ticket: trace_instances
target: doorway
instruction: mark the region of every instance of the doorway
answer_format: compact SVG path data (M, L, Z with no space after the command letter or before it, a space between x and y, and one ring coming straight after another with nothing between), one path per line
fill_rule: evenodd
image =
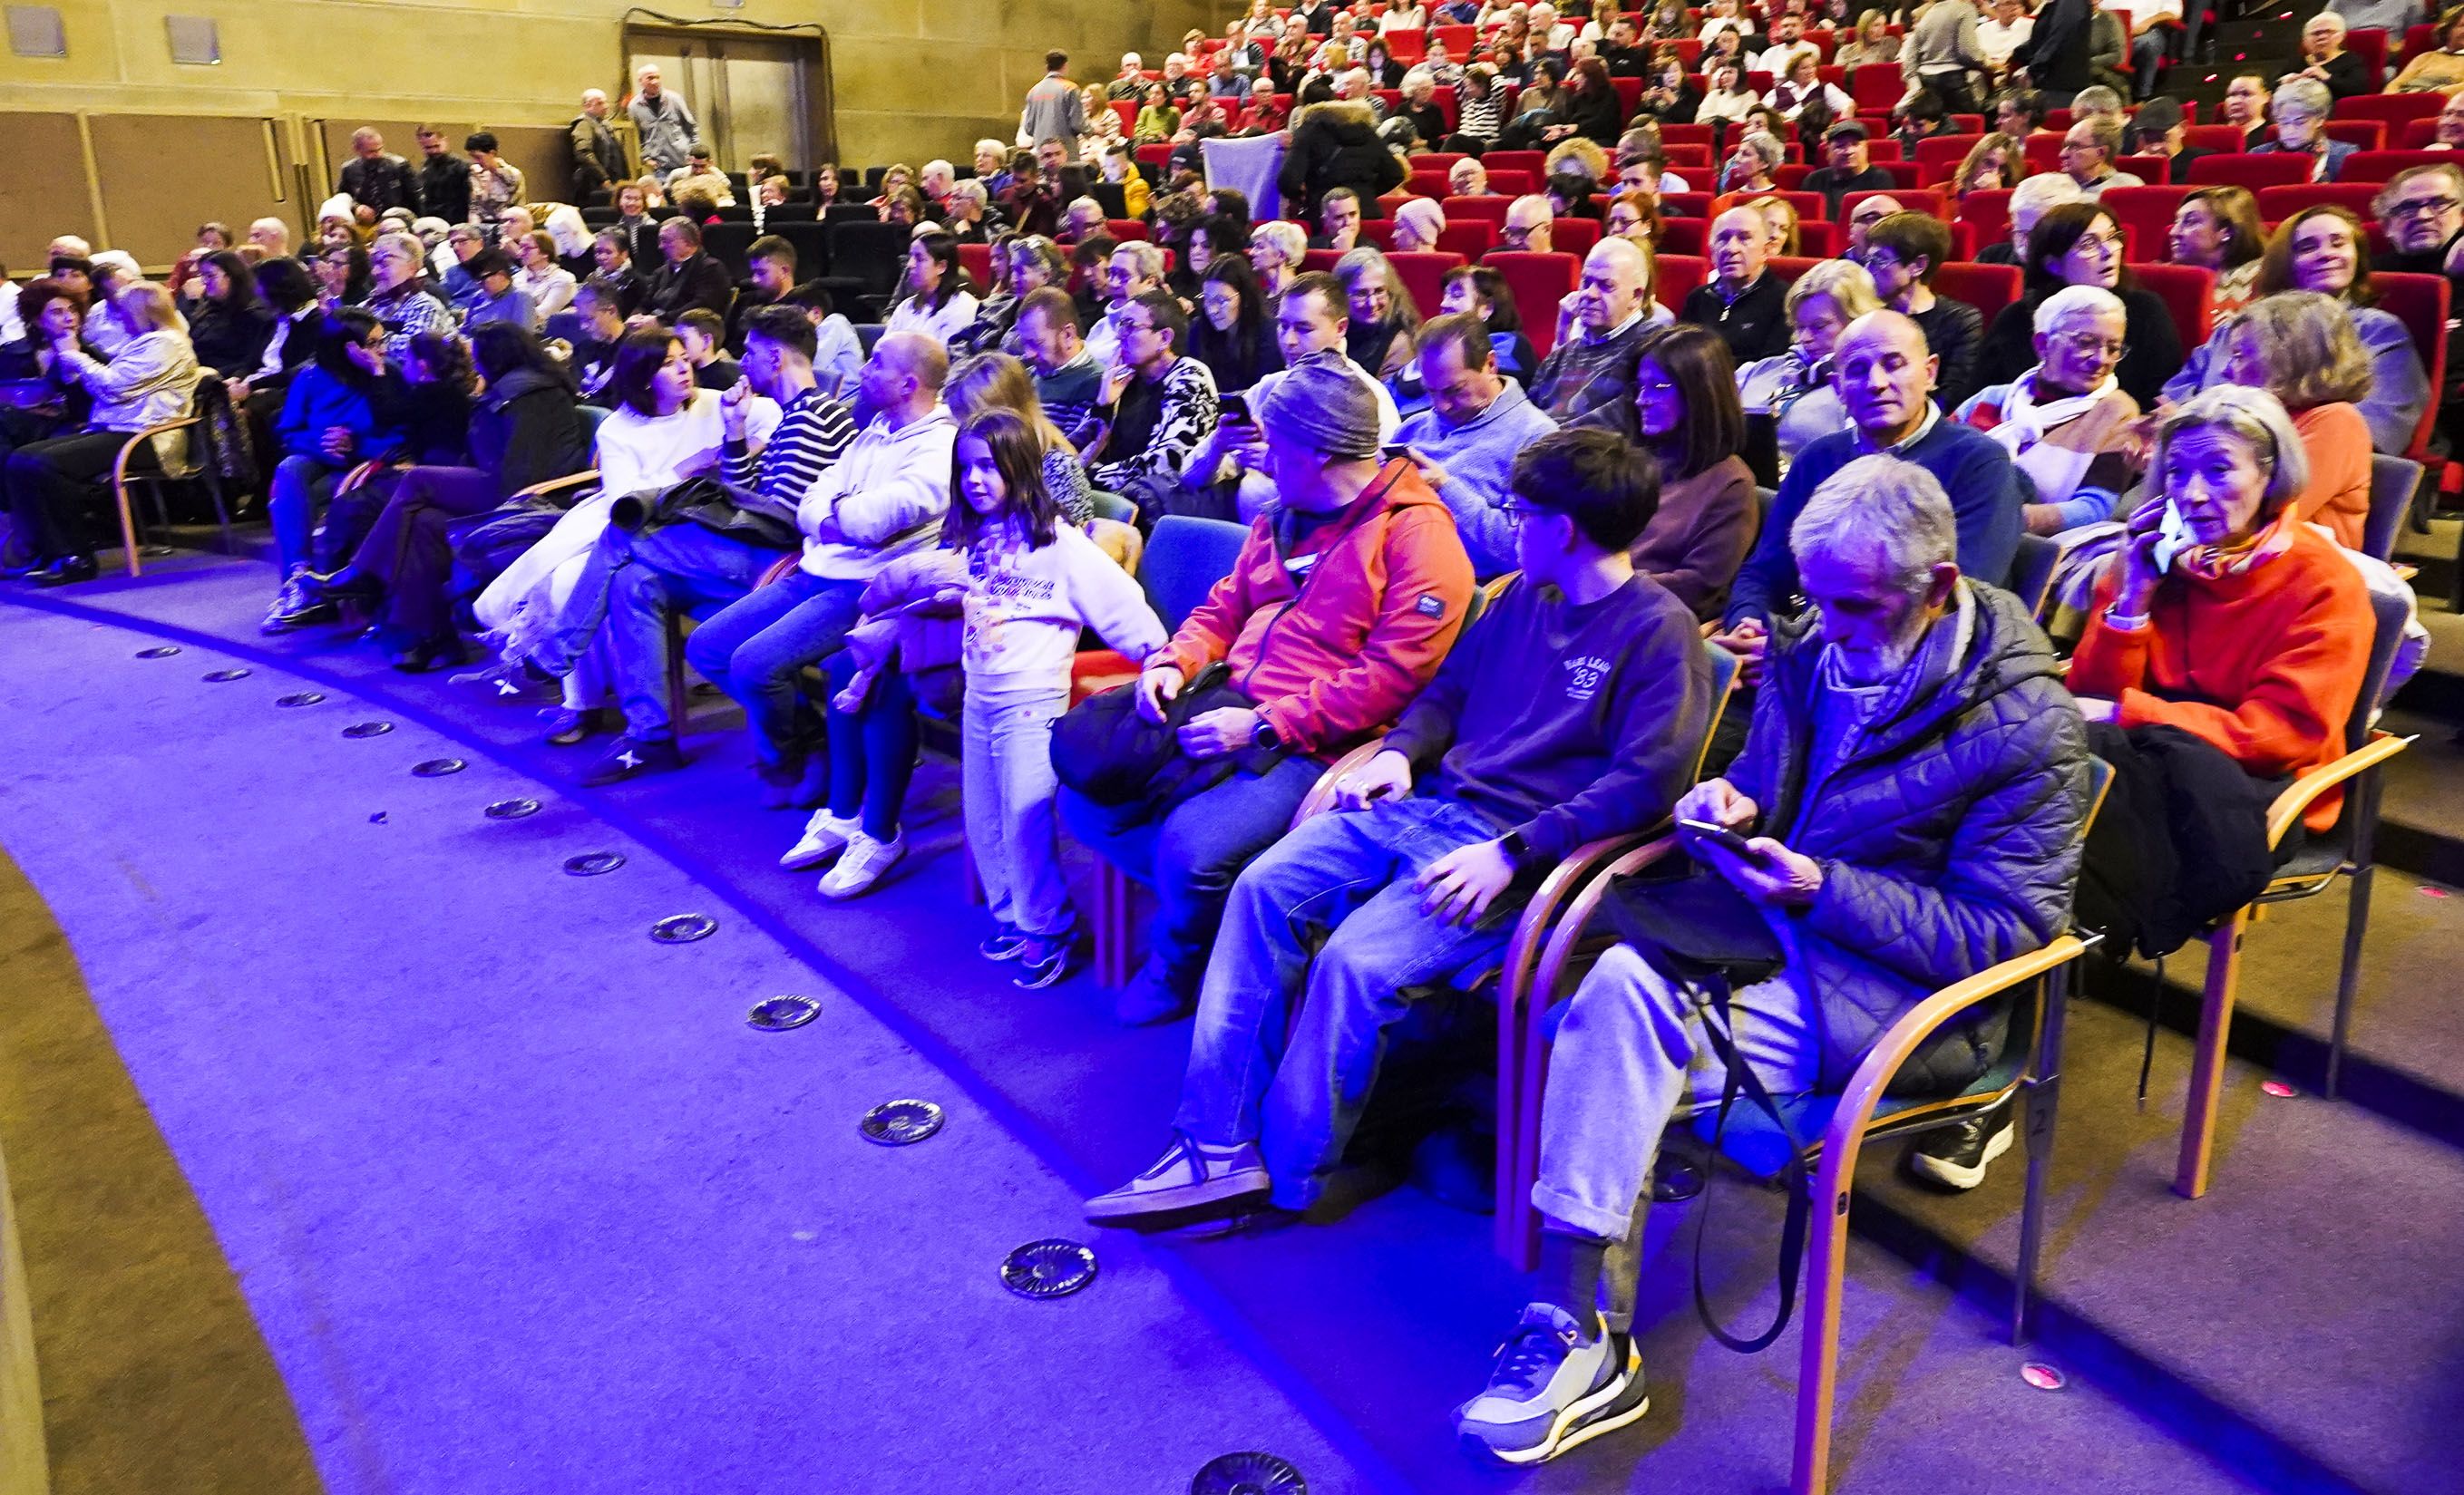
M808 169L826 142L826 120L822 108L822 40L817 36L769 37L711 30L627 29L627 83L644 63L660 67L666 88L679 94L699 123L700 133L720 170L742 171L754 154L776 154L790 170Z

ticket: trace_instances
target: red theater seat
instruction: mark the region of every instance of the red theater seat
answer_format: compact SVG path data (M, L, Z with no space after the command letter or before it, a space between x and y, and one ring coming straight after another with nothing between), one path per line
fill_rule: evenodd
M1500 250L1487 254L1482 263L1498 272L1513 292L1525 333L1539 356L1545 357L1553 344L1558 305L1577 283L1580 261L1573 254L1559 253L1542 253Z
M2022 298L2023 274L2017 266L1952 262L1938 268L1932 286L1937 295L1976 306L1989 328L2001 309Z
M2287 153L2233 153L2205 157L2191 163L2189 171L2189 185L2239 185L2255 191L2268 186L2293 185L2306 181L2314 167L2311 159Z
M2171 264L2141 264L2130 267L2141 287L2163 299L2172 317L2185 351L2202 346L2212 331L2213 273L2198 267Z

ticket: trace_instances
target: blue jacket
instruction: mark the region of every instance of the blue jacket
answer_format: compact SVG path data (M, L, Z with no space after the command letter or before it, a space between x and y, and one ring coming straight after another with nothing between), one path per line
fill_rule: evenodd
M387 429L369 394L341 381L319 364L304 364L292 381L275 429L285 455L306 457L342 467L379 456L401 439L401 432ZM333 427L343 427L354 434L353 452L347 462L338 463L324 451L323 434Z
M1947 418L1937 418L1934 428L1897 454L1932 473L1948 495L1958 529L1958 563L1964 575L1998 587L2006 583L2022 527L2022 495L2014 468L2004 447L1983 432ZM1788 533L1818 486L1851 461L1870 453L1858 430L1822 435L1803 448L1780 484L1754 548L1737 577L1725 618L1728 627L1751 617L1770 627L1775 616L1791 611L1798 575Z
M2323 181L2332 182L2339 180L2345 161L2362 147L2354 143L2330 139L2326 142L2327 153ZM2251 154L2291 153L2277 141L2271 140L2253 148Z

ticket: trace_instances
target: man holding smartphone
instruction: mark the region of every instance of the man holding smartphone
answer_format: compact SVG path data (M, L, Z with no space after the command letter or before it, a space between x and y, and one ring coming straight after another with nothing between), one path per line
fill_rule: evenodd
M1149 1219L1265 1193L1284 1210L1306 1210L1328 1187L1373 1086L1387 1029L1406 1016L1415 994L1501 953L1525 896L1544 872L1584 841L1642 829L1662 818L1691 775L1711 713L1711 671L1688 609L1632 565L1628 552L1656 511L1660 480L1653 457L1605 431L1564 431L1542 437L1517 460L1510 506L1523 575L1461 641L1366 762L1337 781L1338 808L1294 828L1248 866L1233 887L1205 973L1174 1141L1155 1168L1086 1206L1098 1223ZM1309 934L1332 927L1312 959Z
M1629 1336L1649 1175L1663 1133L1683 1110L1718 1098L1727 1076L1719 1064L1701 1065L1707 1022L1725 1022L1735 1052L1775 1097L1840 1087L1891 1024L1937 990L2043 945L2067 926L2088 798L2086 728L2044 638L2016 598L1961 576L1956 517L1940 483L1921 466L1873 454L1844 465L1798 511L1785 538L1819 624L1775 641L1746 749L1729 771L1679 799L1676 817L1713 828L1682 835L1714 886L1689 889L1690 915L1709 928L1721 884L1736 893L1741 919L1766 923L1784 962L1775 976L1735 989L1723 1013L1629 943L1604 954L1567 1004L1551 1054L1532 1202L1546 1221L1536 1295L1509 1334L1485 1390L1458 1410L1458 1431L1509 1463L1537 1462L1643 1414L1642 1373ZM2008 1007L1991 1006L1947 1025L1902 1066L1900 1085L1955 1093L1988 1070L2007 1040ZM1931 1135L1912 1160L1922 1176L1952 1188L1974 1188L2013 1132L2009 1110Z

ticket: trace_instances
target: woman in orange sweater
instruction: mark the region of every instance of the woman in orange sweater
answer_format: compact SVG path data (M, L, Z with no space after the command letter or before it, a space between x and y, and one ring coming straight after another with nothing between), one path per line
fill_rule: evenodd
M2370 499L2372 438L2359 406L2373 386L2373 366L2343 305L2321 293L2285 292L2252 302L2232 321L2225 363L2228 383L2264 389L2277 396L2291 416L2308 463L2309 480L2293 504L2299 519L2324 526L2343 548L2362 550Z
M2127 546L2111 561L2070 671L2070 685L2089 721L2176 726L2216 746L2255 778L2299 777L2340 757L2371 645L2374 617L2362 577L2332 543L2300 520L2293 505L2311 478L2301 441L2278 400L2262 390L2227 385L2197 394L2163 423L2152 453L2149 487L2158 495L2132 513ZM2331 792L2304 817L2314 832L2332 827L2341 799Z

